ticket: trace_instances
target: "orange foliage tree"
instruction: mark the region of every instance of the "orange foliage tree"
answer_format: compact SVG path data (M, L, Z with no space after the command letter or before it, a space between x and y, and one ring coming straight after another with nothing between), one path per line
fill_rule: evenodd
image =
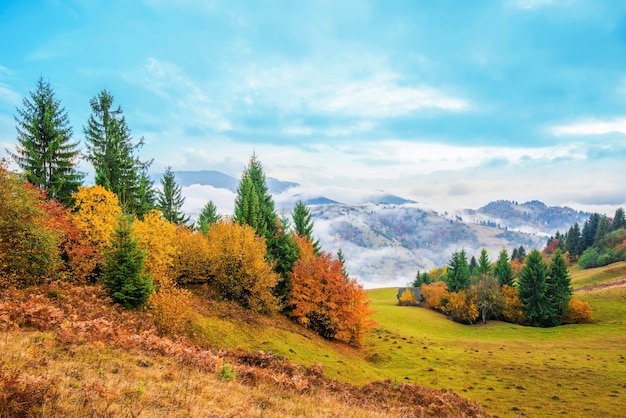
M501 288L502 295L504 296L504 304L502 310L502 316L504 320L514 323L522 323L526 317L523 308L523 304L520 298L519 291L517 288L505 285Z
M474 293L466 290L460 290L457 292L452 292L449 294L448 301L445 308L446 312L451 315L454 320L460 322L466 322L471 325L479 316L479 311L476 302L476 298Z
M425 307L429 307L441 311L445 309L445 305L448 301L449 295L446 283L443 281L438 281L428 284L423 284L421 287L421 295L424 302Z
M174 255L175 261L171 268L172 271L170 276L179 284L200 283L206 283L209 277L209 260L210 252L209 243L206 237L200 231L194 231L190 228L186 226L181 225L176 227L174 242Z
M176 226L165 219L158 210L154 209L144 215L143 220L135 220L134 225L133 234L139 241L139 245L147 254L144 266L146 272L152 275L156 286L160 281L172 277L176 248L174 244L176 237Z
M58 250L57 234L47 227L48 217L38 204L38 192L32 188L26 187L22 178L6 169L4 163L0 163L0 286L14 285L19 286L27 286L44 282L54 277L57 272L60 261Z
M110 240L122 212L115 194L98 185L90 187L82 187L72 196L75 200L75 210L72 216L72 221L81 233L81 245L90 250L84 252L70 262L75 276L81 280L94 281L99 278L103 260L104 251L110 244Z
M568 307L565 313L564 320L565 323L590 323L592 319L591 307L589 303L583 301L577 298L572 297L569 302Z
M315 254L313 243L302 237L295 237L300 247L300 255L291 274L291 289L289 294L288 305L290 309L290 315L296 322L309 328L328 339L334 338L345 341L354 346L360 346L363 342L364 333L370 330L374 323L370 318L373 313L369 308L369 302L365 291L357 281L346 276L343 272L342 262L324 251Z
M208 284L214 290L218 297L234 301L246 308L257 312L270 313L278 310L278 303L271 292L278 280L278 276L265 260L266 250L265 240L256 234L252 227L236 223L229 219L225 219L210 227L206 237L209 245L208 264Z

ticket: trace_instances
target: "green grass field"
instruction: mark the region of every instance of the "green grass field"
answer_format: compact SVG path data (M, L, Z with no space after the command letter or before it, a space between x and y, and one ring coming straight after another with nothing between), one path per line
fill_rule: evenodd
M322 363L328 377L356 383L387 379L452 390L463 396L482 403L490 413L500 416L597 416L612 417L623 416L626 394L626 287L575 293L578 297L592 304L593 324L569 325L546 329L525 327L496 321L472 326L458 324L433 311L417 307L399 307L396 303L396 288L368 291L378 324L366 338L366 345L359 351L340 344L329 343L310 333L296 327L280 318L270 326L252 322L238 321L236 326L227 318L221 319L211 318L201 323L202 332L213 344L270 351L302 364ZM571 271L574 288L626 276L626 263L618 263L604 268L581 271L575 268Z

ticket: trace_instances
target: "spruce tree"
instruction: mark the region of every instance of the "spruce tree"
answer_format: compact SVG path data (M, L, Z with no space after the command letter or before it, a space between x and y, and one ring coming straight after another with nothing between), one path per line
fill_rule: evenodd
M500 286L508 285L509 286L513 286L513 273L512 268L509 262L508 255L506 248L503 248L500 253L494 269L494 276L499 279Z
M154 199L152 184L147 175L146 171L153 161L143 162L134 154L143 146L143 138L134 143L122 112L121 107L113 108L113 97L108 91L104 90L90 100L91 113L86 127L83 128L87 145L88 158L94 167L95 173L95 183L116 194L121 205L127 213L142 215L150 210L149 206Z
M184 224L188 223L189 219L181 210L184 203L185 199L182 195L181 187L176 182L175 175L168 166L161 180L162 191L157 192L157 207L162 213L164 218L170 222L176 224Z
M300 200L296 204L292 212L292 219L295 231L299 236L307 238L313 245L315 253L318 254L320 250L320 245L319 240L314 240L312 235L314 226L311 213L307 206Z
M526 259L526 263L521 272L518 281L518 286L520 297L526 312L526 319L529 324L533 326L540 326L544 327L557 325L558 321L557 315L552 302L546 295L547 288L546 277L546 266L542 259L541 254L536 250L532 250Z
M472 255L469 264L470 275L472 276L475 274L478 263L474 255Z
M626 218L625 214L624 209L620 207L616 211L611 226L611 230L615 230L626 227Z
M609 231L610 227L608 219L605 215L601 215L598 220L596 231L594 238L593 245L597 248L602 248L604 244L604 239L606 235Z
M112 300L128 309L141 307L146 304L153 289L152 277L144 272L144 265L146 254L139 246L137 240L132 237L132 220L126 216L122 216L111 240L111 247L105 251L102 275L103 284Z
M479 260L478 265L475 270L477 276L489 275L491 272L491 266L488 255L487 251L484 247L481 251L481 254Z
M76 166L79 157L78 142L71 141L72 131L67 112L61 105L49 83L40 77L37 82L35 91L30 93L30 98L22 98L22 108L18 108L15 118L18 144L14 153L7 151L19 167L24 171L26 180L32 184L46 190L49 198L53 198L67 205L72 203L71 195L77 191L82 182L83 174L77 171Z
M206 235L211 225L215 224L221 219L221 215L217 214L217 209L215 205L211 200L202 208L195 226L196 230L200 231Z
M555 309L556 316L560 319L565 313L572 295L571 281L566 263L560 250L556 250L552 257L551 263L547 275L547 288L546 293L549 299L550 298Z
M466 256L465 250L461 250L460 252L454 252L451 259L448 269L447 287L450 292L457 292L460 290L467 289L470 284L470 276L469 267Z
M575 223L568 231L566 238L565 248L571 257L575 257L581 255L583 251L584 239L583 241L578 223Z

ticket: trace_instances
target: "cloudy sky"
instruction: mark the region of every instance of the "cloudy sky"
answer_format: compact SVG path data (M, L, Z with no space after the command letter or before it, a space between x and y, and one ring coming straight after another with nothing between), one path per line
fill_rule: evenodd
M626 1L613 0L356 1L166 1L17 0L0 4L0 158L15 146L15 111L41 74L49 80L69 114L76 138L83 140L82 129L90 113L89 99L106 88L122 107L134 136L146 138L141 158L154 160L152 171L159 174L168 165L175 170L219 170L238 178L251 154L256 151L269 176L300 183L303 196L321 195L348 202L376 190L394 193L437 208L476 208L494 199L529 200L611 212L626 200ZM186 188L189 199L201 206L204 200L231 199L209 188Z

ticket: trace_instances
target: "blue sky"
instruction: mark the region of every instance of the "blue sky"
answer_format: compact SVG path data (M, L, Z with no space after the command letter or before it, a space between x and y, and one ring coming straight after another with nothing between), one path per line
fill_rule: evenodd
M375 1L94 1L17 1L0 4L0 158L15 146L15 111L41 74L49 80L69 114L76 139L83 140L82 129L89 115L89 99L107 88L122 107L134 136L146 138L141 158L154 158L153 173L169 165L175 170L219 170L238 177L253 151L259 156L269 176L300 183L302 196L324 195L347 203L378 190L401 195L439 209L477 207L495 199L530 200L610 212L626 202L626 2L609 0ZM232 208L232 197L212 188L186 188L191 212L211 198L226 213Z

